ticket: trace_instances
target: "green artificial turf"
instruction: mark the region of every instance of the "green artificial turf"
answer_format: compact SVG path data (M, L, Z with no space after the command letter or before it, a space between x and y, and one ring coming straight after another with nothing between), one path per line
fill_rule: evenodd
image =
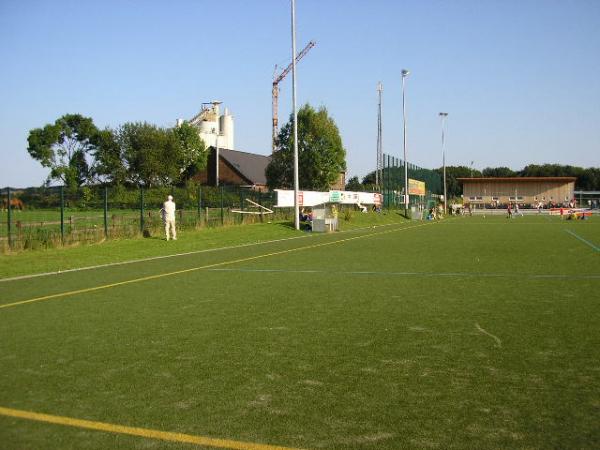
M196 230L179 230L177 241L166 242L162 234L147 238L116 239L94 244L70 246L43 250L24 251L10 254L0 254L0 279L29 274L52 272L71 269L154 257L269 241L278 239L310 237L310 233L294 231L293 224L283 222L206 228ZM398 212L387 212L380 214L371 213L365 214L355 212L350 215L349 220L339 217L340 230L347 231L366 227L387 225L405 221Z
M564 221L556 217L468 217L434 222L402 221L373 229L370 220L387 221L393 217L365 215L351 220L348 232L323 235L301 234L279 225L249 227L265 239L263 232L271 229L273 237L306 237L23 280L0 282L0 305L160 275L169 275L0 309L0 407L239 441L306 448L349 449L439 448L444 449L595 448L599 447L600 379L599 356L600 220ZM0 416L1 448L192 448L188 446ZM121 258L161 253L148 239L85 247L99 253L112 245ZM222 229L219 242L235 242L231 230ZM182 239L179 250L201 248L200 244ZM81 253L78 261L86 263L91 254Z

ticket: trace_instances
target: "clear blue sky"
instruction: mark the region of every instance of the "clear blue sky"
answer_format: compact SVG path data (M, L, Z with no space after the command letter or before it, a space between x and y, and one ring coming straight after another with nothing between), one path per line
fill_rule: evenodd
M447 163L451 165L506 166L520 170L525 164L552 162L590 167L600 165L600 0L415 1L297 0L298 51L312 38L318 43L298 66L298 102L326 106L339 127L348 155L348 175L364 175L374 168L376 137L376 82L384 83L383 128L384 151L402 156L401 69L406 68L413 72L407 82L408 151L411 162L427 167L441 166L439 111L447 111ZM91 116L97 125L115 127L127 121L144 121L171 127L177 117L191 118L205 101L221 99L235 116L237 149L264 154L270 154L271 86L274 64L285 66L291 59L289 0L63 1L0 0L0 186L40 185L48 173L26 153L28 130L48 124L67 112ZM291 76L281 84L280 118L287 121L291 108Z

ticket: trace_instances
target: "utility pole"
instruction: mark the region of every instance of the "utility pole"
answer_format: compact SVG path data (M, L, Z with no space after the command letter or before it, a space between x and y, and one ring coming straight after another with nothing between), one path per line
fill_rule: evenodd
M376 177L375 184L378 189L381 181L382 183L383 173L382 162L383 158L382 145L382 98L383 86L381 82L378 82L376 89L378 93L378 119L377 132L376 169L375 175Z

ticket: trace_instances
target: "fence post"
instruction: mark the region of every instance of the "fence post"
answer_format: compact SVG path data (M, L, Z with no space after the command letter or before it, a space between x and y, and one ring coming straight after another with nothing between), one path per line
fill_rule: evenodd
M240 205L240 210L243 211L244 211L244 201L243 192L241 188L237 188L239 189ZM242 212L240 215L240 223L243 224L244 222L244 215Z
M8 214L7 219L8 220L7 224L8 242L9 248L13 249L12 248L12 232L11 223L12 219L11 208L11 194L10 187L7 187L7 210Z
M143 235L144 229L144 191L143 186L140 185L140 231Z
M197 225L200 226L202 225L202 190L200 185L198 185L198 206L197 204L198 210L198 214Z
M386 154L386 161L387 169L386 173L387 177L386 184L386 199L387 207L389 210L390 206L390 179L391 175L390 160L390 156Z
M104 188L104 229L105 239L108 239L108 188L106 185Z
M224 225L224 189L222 184L220 187L220 201L221 225Z
M60 222L61 240L61 244L64 245L64 192L64 185L61 185L60 190Z

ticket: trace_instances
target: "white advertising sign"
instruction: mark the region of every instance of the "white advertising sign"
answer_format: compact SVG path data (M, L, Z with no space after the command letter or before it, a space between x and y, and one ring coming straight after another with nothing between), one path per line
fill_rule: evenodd
M337 191L320 192L316 191L298 191L299 205L309 207L330 203L354 204L369 205L381 205L382 201L382 197L381 193L363 192ZM277 203L276 207L294 207L294 190L274 190L277 194Z

